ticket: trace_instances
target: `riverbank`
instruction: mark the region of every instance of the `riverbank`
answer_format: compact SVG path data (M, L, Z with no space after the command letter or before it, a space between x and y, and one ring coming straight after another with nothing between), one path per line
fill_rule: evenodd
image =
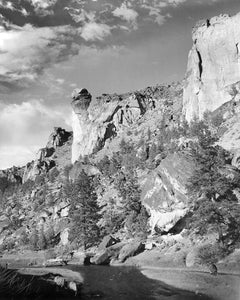
M155 250L150 251L146 251L136 256L129 259L125 264L138 266L141 270L142 274L151 279L160 281L172 287L190 291L196 294L204 294L215 300L240 300L240 268L239 261L236 260L233 262L226 261L218 264L218 275L214 276L210 274L208 268L203 266L194 268L187 268L180 255L159 255L159 251Z
M194 270L190 270L181 268L177 269L176 268L156 267L152 267L146 266L141 268L142 274L146 276L151 279L158 280L162 282L175 288L179 288L193 292L196 294L204 294L210 297L215 300L240 300L240 276L231 274L224 273L220 273L216 276L213 276L208 273L202 271Z
M114 265L117 266L136 266L146 278L160 282L174 289L179 289L191 292L197 296L199 294L204 294L215 300L240 300L240 266L237 259L225 261L217 265L219 272L217 276L212 276L206 266L195 268L187 268L181 254L169 255L163 255L157 248L149 251L145 251L137 256L129 258L124 264L120 263ZM3 266L6 262L10 263L9 268L19 268L27 266L26 262L21 255L17 255L6 255L4 260L0 260ZM34 253L28 255L28 262L38 261L38 264L43 259L43 255L38 254L38 260ZM74 269L81 265L80 258L78 256L70 263L68 268ZM96 268L102 268L97 266L96 266ZM66 270L64 267L62 270Z

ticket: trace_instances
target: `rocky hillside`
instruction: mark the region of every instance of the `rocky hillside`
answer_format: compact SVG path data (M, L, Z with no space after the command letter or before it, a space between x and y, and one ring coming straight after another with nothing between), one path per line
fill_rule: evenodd
M230 245L236 247L238 240L227 224L233 224L240 214L239 207L240 184L239 155L239 75L238 42L240 38L240 14L233 17L223 16L202 22L193 30L193 47L189 55L188 69L184 83L175 83L150 87L138 91L117 95L105 94L93 100L89 91L85 89L75 89L72 94L72 133L56 127L48 140L46 147L40 150L35 160L20 168L14 167L0 172L1 205L0 228L0 244L3 251L18 247L29 247L40 249L62 246L75 248L80 246L83 239L87 237L89 243L94 233L100 240L104 234L112 234L121 239L143 235L145 239L154 236L158 238L171 234L177 238L184 235L188 237L188 247L195 244L195 234L201 236L201 241L217 235L216 222L203 231L202 224L195 222L203 217L203 208L199 203L200 199L210 211L226 208L221 234L222 242L226 236ZM81 222L83 215L90 232L90 236L85 232ZM230 208L234 211L234 218L226 213ZM81 205L87 209L83 214L81 210ZM193 224L190 230L188 224Z

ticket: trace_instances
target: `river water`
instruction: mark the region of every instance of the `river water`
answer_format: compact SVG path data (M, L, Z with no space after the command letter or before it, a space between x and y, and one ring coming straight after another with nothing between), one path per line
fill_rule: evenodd
M202 295L196 295L193 293L177 289L170 287L165 284L155 280L149 279L143 275L137 268L131 267L119 267L97 266L87 266L83 267L77 266L72 266L71 270L80 272L84 278L84 287L80 297L53 297L45 298L47 297L24 298L24 300L73 300L80 299L87 300L91 299L116 300L183 300L211 300L207 297ZM0 297L1 300L21 300L17 297L6 298L8 297Z

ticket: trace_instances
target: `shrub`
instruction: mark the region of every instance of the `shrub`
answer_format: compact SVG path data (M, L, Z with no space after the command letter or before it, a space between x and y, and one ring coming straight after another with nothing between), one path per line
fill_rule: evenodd
M223 116L219 113L217 114L212 116L211 121L212 125L217 128L224 122L224 120Z
M205 244L207 245L200 246L198 250L198 254L200 261L201 264L206 264L215 263L225 255L225 251L224 248L220 247L219 244Z
M56 168L58 167L56 167L52 168L49 172L48 177L50 181L51 182L53 183L60 173L58 169Z

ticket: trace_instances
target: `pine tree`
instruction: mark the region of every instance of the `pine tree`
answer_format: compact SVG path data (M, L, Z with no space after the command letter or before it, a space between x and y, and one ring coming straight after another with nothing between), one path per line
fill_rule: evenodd
M83 170L73 187L74 190L71 205L70 211L70 215L73 224L70 233L70 239L81 245L86 249L88 247L96 244L98 240L99 236L99 229L97 225L99 218L98 211L99 213L99 208L97 202L97 196L94 187L92 178L87 176L87 175Z
M138 182L136 174L132 171L126 170L126 172L121 172L115 182L116 187L119 192L119 195L122 199L122 204L124 208L123 214L124 218L124 223L129 235L134 236L139 234L139 230L141 231L143 227L138 225L143 221L139 216L142 212L143 207L140 199L141 191ZM143 219L147 229L147 219Z
M50 225L46 231L45 235L45 239L46 241L47 247L51 247L54 246L55 231L54 230L53 224L50 224Z
M233 189L240 186L238 178L233 179L225 175L224 169L229 157L228 153L218 146L214 146L215 138L204 123L200 123L193 125L195 126L194 131L198 138L198 143L192 148L192 154L195 159L196 164L196 168L189 181L188 187L188 193L191 199L193 199L192 208L193 212L191 226L198 229L200 234L205 234L210 228L218 233L219 240L222 245L226 245L227 241L231 240L231 242L235 241L239 235L240 225L235 221L240 219L240 210L237 204L237 199L233 192Z
M36 228L37 227L33 227L33 228L30 235L30 244L33 250L38 250L38 232Z
M47 247L47 241L45 236L43 224L40 228L40 229L38 233L38 240L37 244L39 249L42 250L46 249Z

